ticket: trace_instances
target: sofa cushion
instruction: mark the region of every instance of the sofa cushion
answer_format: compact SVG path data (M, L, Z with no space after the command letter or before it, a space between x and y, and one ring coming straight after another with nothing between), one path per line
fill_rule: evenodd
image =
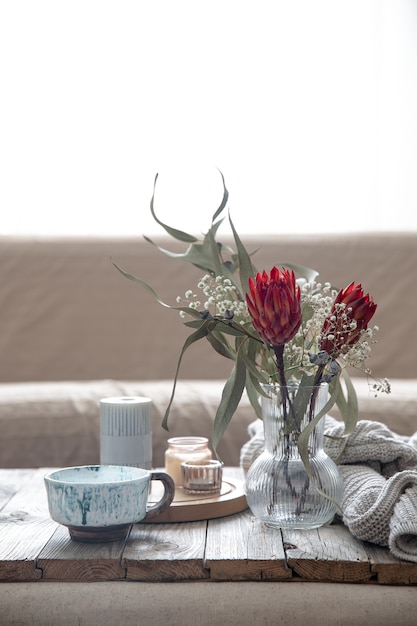
M98 463L100 443L99 402L101 398L115 396L146 396L152 398L153 466L164 465L164 453L168 437L193 435L210 437L214 419L224 381L182 381L178 383L174 402L171 411L168 432L160 426L171 395L172 381L147 381L143 382L104 380L100 381L75 381L40 383L14 383L0 384L0 467L18 467L63 466ZM248 402L243 402L218 449L223 461L229 465L239 465L239 449L247 437L247 427L254 417L253 411Z
M60 467L81 464L98 463L100 446L99 401L103 397L136 395L150 397L153 402L152 416L153 428L153 466L163 466L167 439L171 436L210 436L224 381L182 380L178 382L174 401L171 409L168 433L160 426L171 395L173 381L134 381L100 380L39 383L0 383L0 467ZM358 394L361 419L370 419L383 422L398 434L411 435L417 430L417 382L412 380L392 380L392 394L374 397L365 380L359 379L354 381ZM219 455L226 465L239 465L240 448L248 440L247 427L255 418L254 412L247 398L243 397L238 410L231 422L219 446ZM337 411L331 411L331 415L337 416Z

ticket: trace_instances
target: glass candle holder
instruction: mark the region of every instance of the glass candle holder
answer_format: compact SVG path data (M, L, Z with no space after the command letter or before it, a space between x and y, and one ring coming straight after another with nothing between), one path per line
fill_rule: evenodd
M208 446L208 438L204 437L174 437L167 440L168 447L165 453L165 470L173 479L176 486L179 487L182 485L181 464L183 461L198 462L206 462L212 459L212 453Z
M222 471L223 465L220 461L214 460L200 462L186 461L181 463L182 485L185 494L212 494L220 493L222 484Z

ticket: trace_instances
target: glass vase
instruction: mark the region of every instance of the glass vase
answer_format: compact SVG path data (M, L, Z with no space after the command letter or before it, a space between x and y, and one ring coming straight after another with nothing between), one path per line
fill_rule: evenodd
M249 468L246 479L246 493L248 504L253 514L269 526L290 529L313 529L330 522L333 518L341 502L343 486L342 479L336 464L323 450L324 418L320 419L311 431L308 442L309 473L299 453L298 440L300 433L323 408L328 400L328 385L324 383L316 387L300 388L296 385L284 387L269 385L263 386L267 397L261 395L261 400L265 442L265 449ZM302 390L301 396L296 395Z

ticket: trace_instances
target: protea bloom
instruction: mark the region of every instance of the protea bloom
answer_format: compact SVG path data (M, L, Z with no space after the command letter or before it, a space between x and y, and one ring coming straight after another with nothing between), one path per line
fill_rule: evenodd
M253 325L263 340L268 344L275 347L285 344L293 338L301 324L300 288L296 285L294 272L283 268L281 272L274 266L269 274L265 271L256 275L256 283L253 278L249 278L249 287L250 293L246 293L246 301Z
M345 288L339 291L334 302L330 313L324 322L320 336L319 349L325 351L334 358L347 349L355 344L359 339L362 331L366 330L368 324L375 312L377 306L373 301L369 294L364 294L360 284L356 285L353 282Z

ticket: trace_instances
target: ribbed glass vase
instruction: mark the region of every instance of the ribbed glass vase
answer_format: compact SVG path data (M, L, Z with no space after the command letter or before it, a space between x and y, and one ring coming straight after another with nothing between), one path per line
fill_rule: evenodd
M296 397L300 389L295 385L282 388L270 385L263 387L268 397L261 396L265 443L264 452L256 459L249 469L246 479L246 493L248 504L253 514L269 526L290 529L311 529L319 527L332 520L341 502L343 486L342 479L336 464L323 450L324 426L324 417L313 428L308 441L308 450L310 475L307 471L298 449L298 435L324 407L328 398L328 384L323 384L316 387L303 387L301 396Z

